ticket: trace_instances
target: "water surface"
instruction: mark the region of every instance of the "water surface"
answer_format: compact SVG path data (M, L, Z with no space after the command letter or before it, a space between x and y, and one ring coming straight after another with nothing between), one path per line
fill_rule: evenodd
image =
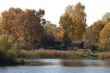
M70 60L54 59L34 59L31 61L38 63L36 62L50 63L48 64L41 65L35 66L12 66L0 67L0 73L110 73L110 61L96 60Z

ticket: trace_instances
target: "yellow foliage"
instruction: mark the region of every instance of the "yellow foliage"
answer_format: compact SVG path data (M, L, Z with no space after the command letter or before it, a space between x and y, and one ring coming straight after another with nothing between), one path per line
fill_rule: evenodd
M103 29L100 33L100 43L103 48L110 48L110 23L107 23L104 27Z

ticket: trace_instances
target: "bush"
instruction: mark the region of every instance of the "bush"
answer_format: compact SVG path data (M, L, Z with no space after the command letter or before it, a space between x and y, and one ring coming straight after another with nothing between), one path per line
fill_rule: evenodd
M5 50L9 49L9 44L8 39L8 35L4 34L0 35L0 49L4 49Z
M21 64L25 64L25 60L21 58L19 58L18 60L17 58L17 63Z
M110 38L106 38L103 43L103 46L105 51L109 51L110 49Z
M17 59L19 51L19 49L18 51L19 47L18 43L16 43L12 44L12 47L8 40L8 35L4 34L3 34L1 35L0 36L0 65L12 65L17 63Z

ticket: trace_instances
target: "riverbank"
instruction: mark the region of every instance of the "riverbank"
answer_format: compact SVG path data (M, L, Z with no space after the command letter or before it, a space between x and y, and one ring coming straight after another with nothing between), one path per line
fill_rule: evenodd
M5 58L7 59L3 61L1 60L3 62L0 62L0 66L5 66L12 65L10 66L17 65L42 65L42 63L38 62L37 63L29 61L27 60L30 59L75 59L73 60L80 59L89 59L104 60L109 60L110 58L110 52L109 51L107 52L108 51L104 52L100 52L96 51L98 52L94 52L87 50L70 50L66 51L60 50L21 50L18 55L20 57L18 58L12 59L8 59L8 57Z
M53 50L28 50L30 51L26 50L21 50L20 57L23 58L31 58L36 59L49 58L53 58L68 59L83 59L81 58L90 59L98 59L105 60L106 58L106 60L110 58L110 52L93 52L85 50L79 50L71 51L73 50L69 51L65 51Z
M26 63L30 63L29 62L22 58L17 58L19 59L11 60L3 60L3 58L0 62L0 66L12 66L21 65L25 65Z

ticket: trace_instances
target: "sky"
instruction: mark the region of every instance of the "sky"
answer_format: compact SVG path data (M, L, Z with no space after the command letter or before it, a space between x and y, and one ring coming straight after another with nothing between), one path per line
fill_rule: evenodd
M18 8L18 7L24 9L28 9L26 8L31 9L39 10L37 9L41 8L45 10L45 14L44 18L45 18L53 23L58 25L59 23L59 17L64 13L65 9L65 7L67 7L69 5L74 5L78 3L79 2L81 2L86 7L85 10L87 17L87 24L90 25L94 23L92 22L94 22L102 18L102 17L106 12L110 12L110 0L0 0L0 13L11 7Z

